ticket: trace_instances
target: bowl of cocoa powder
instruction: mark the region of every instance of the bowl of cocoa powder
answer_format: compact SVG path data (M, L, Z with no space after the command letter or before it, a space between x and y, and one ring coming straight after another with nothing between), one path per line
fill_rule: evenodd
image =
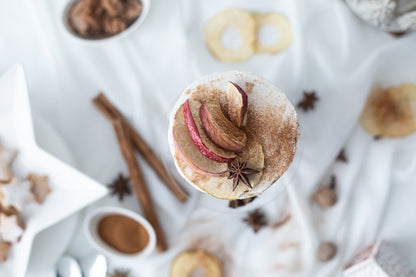
M149 255L155 249L156 239L155 232L153 228L145 218L134 212L120 207L102 207L94 210L87 215L84 221L84 231L91 244L100 252L114 259L135 259Z
M142 24L146 17L149 9L150 0L70 0L62 9L61 25L66 33L77 42L81 42L85 44L95 45L122 38L135 30Z

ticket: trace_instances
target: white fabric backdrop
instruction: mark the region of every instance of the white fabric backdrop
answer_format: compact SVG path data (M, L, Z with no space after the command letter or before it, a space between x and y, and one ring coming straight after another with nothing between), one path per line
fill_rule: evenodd
M142 163L148 181L171 246L169 252L124 266L132 267L137 276L167 276L171 260L179 251L197 244L212 251L224 260L227 276L324 276L339 275L342 267L359 250L379 237L392 241L402 255L406 256L416 271L416 218L414 197L416 193L416 136L395 140L386 139L375 141L356 124L368 91L376 85L397 85L403 82L416 82L416 33L397 39L366 25L354 16L341 0L320 0L200 1L184 0L180 1L152 0L148 18L138 30L122 40L95 47L79 45L68 39L58 25L62 0L14 0L0 3L0 68L2 72L14 63L21 63L25 67L34 116L44 116L67 141L79 165L79 169L101 182L108 183L120 170L127 171L110 126L91 104L91 99L101 89L117 104L165 161L170 160L166 135L168 114L184 87L203 74L232 69L252 71L270 80L285 91L292 102L296 103L301 99L303 90L316 90L320 98L316 110L308 113L299 112L301 127L302 159L298 167L296 179L288 190L288 197L283 195L265 207L271 222L278 221L287 208L295 216L291 223L280 229L266 228L255 234L241 222L244 214L223 214L201 208L195 210L197 196L185 205L180 205L146 165ZM245 63L222 64L213 59L203 45L201 30L206 19L225 7L240 7L255 11L276 11L285 14L291 22L294 33L294 44L285 52L276 56L258 55ZM340 201L335 207L325 212L310 203L310 195L321 181L335 172L337 176ZM325 265L316 261L316 249L320 240L334 240L340 251L335 259ZM92 250L82 242L82 236L78 234L68 252L80 256ZM349 159L348 164L334 163L335 156L344 145ZM137 211L141 208L131 196L123 205ZM113 199L106 199L99 204L118 203ZM287 242L299 243L298 247L288 247ZM121 266L121 262L111 261L113 266Z

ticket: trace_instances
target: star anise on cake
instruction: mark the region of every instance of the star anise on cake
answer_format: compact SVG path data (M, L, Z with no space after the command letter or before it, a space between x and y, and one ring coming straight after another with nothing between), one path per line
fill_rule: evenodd
M108 277L131 277L130 272L129 270L123 270L115 269L113 272L108 274Z
M129 179L125 177L120 173L116 179L114 180L112 184L108 185L108 186L112 191L111 190L111 195L118 195L119 201L122 201L124 197L124 195L130 195L131 193L131 189L129 185Z
M246 218L244 218L244 222L245 222L250 226L252 227L255 233L257 233L260 229L266 225L266 219L264 214L258 209L257 208L254 212L250 212Z
M297 106L301 109L302 109L306 112L309 110L313 110L315 107L315 102L319 100L319 99L317 96L315 91L308 91L310 92L305 91L304 93L303 91L303 99L299 102Z
M259 173L259 171L247 167L247 163L246 161L242 162L237 161L237 162L232 161L228 170L229 174L228 179L233 179L233 190L234 192L240 182L244 183L247 187L252 188L252 187L247 176L250 175Z

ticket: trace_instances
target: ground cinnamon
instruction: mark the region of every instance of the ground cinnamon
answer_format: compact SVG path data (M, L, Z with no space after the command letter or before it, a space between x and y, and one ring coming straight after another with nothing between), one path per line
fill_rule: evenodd
M137 253L141 251L146 247L149 242L149 235L145 227L135 220L129 217L123 215L117 214L113 214L105 217L101 219L98 225L98 233L101 239L107 244L118 251L124 253L129 254L133 254Z

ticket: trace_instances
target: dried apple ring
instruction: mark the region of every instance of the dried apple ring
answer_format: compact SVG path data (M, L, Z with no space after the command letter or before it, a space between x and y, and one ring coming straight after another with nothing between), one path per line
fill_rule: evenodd
M205 272L205 277L223 277L221 262L217 258L210 254L204 251L200 250L195 251L185 251L176 257L172 264L170 275L170 277L188 277L192 276L193 272L199 269Z
M276 13L268 13L266 14L256 14L253 16L255 20L256 26L256 34L260 29L263 25L269 25L275 28L278 32L279 36L277 40L274 44L268 45L264 45L257 39L255 49L256 53L266 53L275 54L282 51L286 49L291 45L293 37L291 27L287 19L283 15Z
M392 87L385 89L377 88L369 95L363 111L360 118L360 122L364 129L375 136L398 137L404 137L416 131L416 112L415 108L416 104L416 84L406 83L398 87Z
M246 11L239 9L231 8L222 11L207 21L204 32L206 45L210 51L218 60L226 62L233 62L244 61L253 55L255 48L256 33L255 32L255 24L253 16ZM229 49L224 46L222 42L222 35L227 28L230 28L239 31L241 39L241 44L239 48L235 49Z

